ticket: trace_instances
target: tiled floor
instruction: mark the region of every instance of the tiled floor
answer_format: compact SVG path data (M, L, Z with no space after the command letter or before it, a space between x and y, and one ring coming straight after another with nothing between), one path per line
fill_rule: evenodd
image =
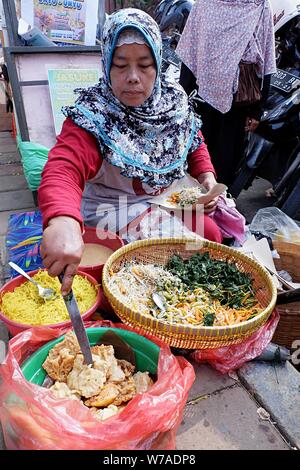
M16 144L9 131L0 132L0 287L8 276L6 265L5 252L5 237L8 221L10 213L21 212L35 209L31 191L28 188L26 180L23 174L23 170L19 154ZM1 119L1 111L0 114Z

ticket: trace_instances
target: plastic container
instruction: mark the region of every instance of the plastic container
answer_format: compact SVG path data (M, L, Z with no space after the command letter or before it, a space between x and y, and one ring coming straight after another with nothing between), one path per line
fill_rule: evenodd
M132 348L135 354L136 364L136 369L142 372L148 371L152 374L156 374L157 370L158 360L160 348L156 344L134 332L116 328L97 327L95 328L87 328L86 330L91 346L93 346L99 343L103 335L108 331L113 331ZM22 364L21 368L25 378L32 383L39 385L42 385L46 375L46 371L43 369L42 365L46 359L50 350L59 342L63 340L64 336L61 337L47 343L35 352Z
M7 282L0 290L0 319L4 322L10 333L13 336L29 328L32 328L33 326L29 324L24 324L13 321L7 318L1 311L1 300L3 295L7 292L13 292L15 288L19 286L25 282L29 282L22 276L17 276L17 277ZM100 305L102 301L103 297L102 291L98 286L98 282L90 275L79 270L77 274L85 277L96 287L97 291L97 297L95 302L93 306L84 313L82 315L83 320L88 320ZM57 329L71 326L71 321L65 321L59 323L47 325L42 325L48 327ZM31 277L35 275L39 270L35 270L28 273Z
M83 241L86 243L92 243L101 245L111 249L111 250L115 251L124 246L124 241L116 234L112 232L99 229L97 229L94 227L85 227L85 232L83 236ZM103 267L105 263L97 264L97 263L92 266L88 266L80 265L79 268L82 272L89 274L95 278L101 284Z
M38 385L44 378L39 372L42 363L49 350L57 340L61 341L66 331L44 328L27 330L11 340L6 358L0 368L0 422L2 426L5 445L10 450L144 450L176 450L176 435L182 418L188 395L195 378L194 370L191 364L180 356L176 357L172 354L168 346L154 337L145 338L133 331L121 325L109 325L100 322L86 329L91 344L98 342L102 335L111 329L133 348L136 361L136 368L142 372L146 369L156 377L152 386L144 393L138 393L125 407L121 412L105 421L101 422L91 414L90 410L82 405L78 400L60 399L56 398L45 388ZM118 354L122 354L120 347Z

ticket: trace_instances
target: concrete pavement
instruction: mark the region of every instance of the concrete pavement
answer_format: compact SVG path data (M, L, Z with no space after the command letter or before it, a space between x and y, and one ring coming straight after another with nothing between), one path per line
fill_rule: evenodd
M278 431L270 422L262 422L257 414L258 405L250 399L246 390L239 385L236 385L203 398L201 397L198 402L186 406L183 423L179 431L177 439L177 448L183 450L187 449L196 450L289 450L289 445L285 443Z

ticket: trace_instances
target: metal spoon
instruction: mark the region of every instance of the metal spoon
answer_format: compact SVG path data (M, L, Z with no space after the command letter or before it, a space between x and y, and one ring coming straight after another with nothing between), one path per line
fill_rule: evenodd
M153 293L152 294L152 299L157 306L161 311L163 313L167 312L164 306L162 297L156 292L155 292Z
M255 256L254 255L254 259L264 266L269 272L270 274L275 275L280 282L287 288L290 290L296 289L295 288L295 286L291 285L293 284L289 282L279 275L278 272L272 269L264 263L263 263L261 259L259 259Z
M21 268L13 262L9 262L8 264L16 271L27 279L35 285L38 289L39 296L43 298L45 300L49 300L55 297L56 293L53 289L49 288L44 288L41 286L34 280Z
M286 280L275 271L269 267L265 265L263 266L271 273L269 274L275 275L280 282L286 287L290 290L294 290L295 288L296 287L291 284L293 283L291 283Z
M161 311L163 313L166 311L164 306L162 297L158 294L159 293L154 292L152 294L152 300ZM145 287L148 287L135 273L131 271L131 273L138 282Z

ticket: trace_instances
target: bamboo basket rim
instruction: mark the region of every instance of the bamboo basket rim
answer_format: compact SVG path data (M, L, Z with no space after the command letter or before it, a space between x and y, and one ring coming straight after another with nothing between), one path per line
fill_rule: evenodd
M277 290L271 276L265 268L260 264L247 255L233 248L203 239L203 240L184 238L152 238L149 239L132 242L120 248L111 255L106 262L103 269L102 280L103 289L105 294L112 303L121 309L125 308L133 313L136 318L145 319L150 317L135 310L122 302L111 292L108 286L108 280L110 277L109 270L112 264L123 255L131 252L138 248L168 244L185 244L199 246L199 250L202 248L211 248L229 255L239 260L245 261L257 270L265 278L271 293L271 299L268 305L257 315L252 319L236 324L224 326L203 326L173 325L152 317L151 318L154 327L152 331L156 332L156 326L161 332L167 326L176 329L176 333L180 328L188 335L194 335L197 333L200 337L215 330L217 335L210 335L211 339L217 337L221 340L223 336L227 336L230 330L231 335L241 334L245 330L253 330L252 327L261 322L261 319L270 315L276 305L277 295ZM200 331L205 333L200 335Z

